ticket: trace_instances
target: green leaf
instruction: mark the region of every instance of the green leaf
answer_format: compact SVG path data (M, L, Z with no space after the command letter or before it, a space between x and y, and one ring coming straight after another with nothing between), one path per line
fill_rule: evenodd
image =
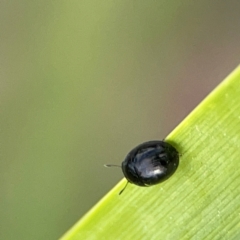
M123 180L114 188L71 229L61 238L62 240L93 239L101 240L128 239L155 239L159 240L194 239L240 239L240 66L224 81L167 137L166 141L171 142L182 154L179 167L174 175L164 183L148 188L143 188L130 184L122 195L117 195L124 186L127 180Z

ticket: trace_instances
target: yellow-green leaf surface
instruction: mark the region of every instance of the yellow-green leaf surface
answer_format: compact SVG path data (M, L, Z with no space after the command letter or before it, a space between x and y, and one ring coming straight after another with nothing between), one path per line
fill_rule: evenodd
M94 239L101 240L113 240L117 239L126 240L146 240L155 239L159 240L198 239L228 239L240 239L240 66L220 84L166 139L176 147L182 155L179 167L173 176L165 182L148 188L143 188L130 184L122 195L117 195L124 186L127 180L123 180L113 189L74 226L63 236L62 240Z

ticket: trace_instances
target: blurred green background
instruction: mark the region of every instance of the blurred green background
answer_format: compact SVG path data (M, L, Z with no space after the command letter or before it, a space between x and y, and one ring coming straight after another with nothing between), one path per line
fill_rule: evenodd
M0 208L0 239L22 239L26 240L57 239L64 233L123 177L120 169L104 169L103 163L120 164L130 149L143 141L163 138L227 75L239 64L240 54L240 1L115 1L74 1L45 1L0 1L0 95L1 99L0 138L0 178L1 195Z

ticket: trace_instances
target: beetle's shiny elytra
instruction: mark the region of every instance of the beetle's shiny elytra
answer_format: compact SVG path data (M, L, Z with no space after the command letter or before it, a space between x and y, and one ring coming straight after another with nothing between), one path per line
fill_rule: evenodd
M122 163L122 170L124 175L128 182L119 194L123 192L129 182L139 186L143 186L146 187L154 185L164 181L170 177L176 170L178 166L179 162L179 154L177 150L173 146L166 142L162 141L150 141L141 144L136 147L127 155L125 159ZM118 165L104 165L109 167Z
M162 141L150 141L139 145L130 152L122 163L122 168L125 178L131 183L135 184L139 186L151 186L159 183L164 181L170 177L176 170L178 166L179 162L179 154L177 150L173 146L166 142Z

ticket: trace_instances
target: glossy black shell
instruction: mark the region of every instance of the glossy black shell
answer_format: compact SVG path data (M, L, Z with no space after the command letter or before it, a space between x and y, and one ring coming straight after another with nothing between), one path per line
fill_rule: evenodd
M139 186L149 186L157 184L164 181L170 177L176 170L178 166L179 162L179 154L177 150L173 146L166 142L162 141L150 141L142 144L136 147L130 152L122 163L122 170L126 179L131 183L135 184Z

